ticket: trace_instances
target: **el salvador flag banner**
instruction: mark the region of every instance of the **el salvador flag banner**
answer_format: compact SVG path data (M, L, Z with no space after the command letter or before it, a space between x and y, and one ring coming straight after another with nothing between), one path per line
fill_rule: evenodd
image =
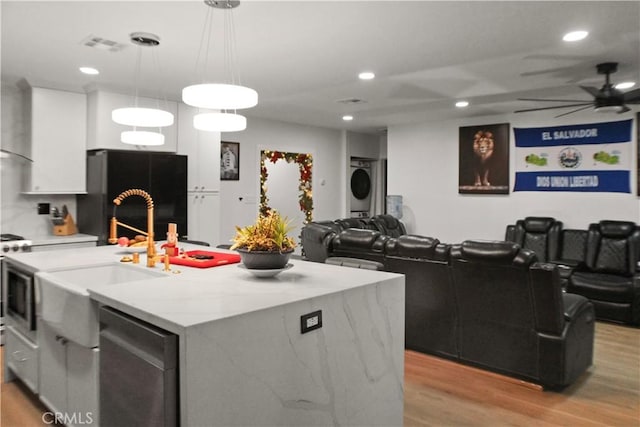
M514 191L556 191L589 192L609 192L630 193L631 138L632 120L624 121L537 128L514 128L516 155L515 165L516 175Z

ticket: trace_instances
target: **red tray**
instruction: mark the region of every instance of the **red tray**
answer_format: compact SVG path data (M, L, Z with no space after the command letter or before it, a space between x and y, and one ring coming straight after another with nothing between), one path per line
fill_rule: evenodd
M181 265L200 268L207 268L236 263L240 262L241 258L238 254L227 253L197 250L188 251L181 255L172 257L169 258L171 264ZM197 259L192 257L195 255L211 256L214 258L208 259Z

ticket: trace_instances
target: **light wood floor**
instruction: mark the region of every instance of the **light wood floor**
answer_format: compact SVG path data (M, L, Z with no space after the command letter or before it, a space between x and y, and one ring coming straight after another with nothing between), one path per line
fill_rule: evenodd
M575 384L561 392L547 392L527 383L410 351L405 352L405 401L404 426L588 426L640 426L640 329L604 323L596 323L596 332L594 364ZM43 426L42 413L47 410L17 382L3 383L0 390L0 427ZM0 350L0 362L4 351Z

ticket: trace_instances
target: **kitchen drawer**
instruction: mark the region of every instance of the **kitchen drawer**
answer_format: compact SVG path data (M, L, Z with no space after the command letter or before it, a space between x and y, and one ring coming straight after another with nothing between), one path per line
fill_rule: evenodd
M38 393L38 347L27 339L12 326L8 326L6 332L5 356L7 365L34 393Z
M91 247L96 247L98 241L91 241L89 242L62 243L57 244L33 245L31 248L32 252L39 252L55 250L68 249L84 248Z

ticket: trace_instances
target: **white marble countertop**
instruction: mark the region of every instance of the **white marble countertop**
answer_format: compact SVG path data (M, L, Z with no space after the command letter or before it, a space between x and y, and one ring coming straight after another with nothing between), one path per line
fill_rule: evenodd
M163 272L164 265L159 262L153 270L165 273L164 277L92 288L87 287L92 299L120 310L176 333L180 333L189 327L265 309L379 283L386 280L401 277L397 274L321 264L299 260L290 260L293 267L273 278L257 278L234 264L205 269L173 265L170 272ZM10 255L5 258L13 263L21 265L32 271L47 271L117 262L124 253L122 248L115 246L100 246L95 248L65 249L53 252L29 253ZM147 269L143 254L138 268ZM181 244L187 250L203 247ZM217 252L226 252L220 249L210 249Z
M32 245L36 246L53 245L68 244L90 242L97 242L98 239L97 236L84 234L80 233L77 233L73 235L63 236L59 236L51 234L45 235L28 236L27 238L32 241Z

